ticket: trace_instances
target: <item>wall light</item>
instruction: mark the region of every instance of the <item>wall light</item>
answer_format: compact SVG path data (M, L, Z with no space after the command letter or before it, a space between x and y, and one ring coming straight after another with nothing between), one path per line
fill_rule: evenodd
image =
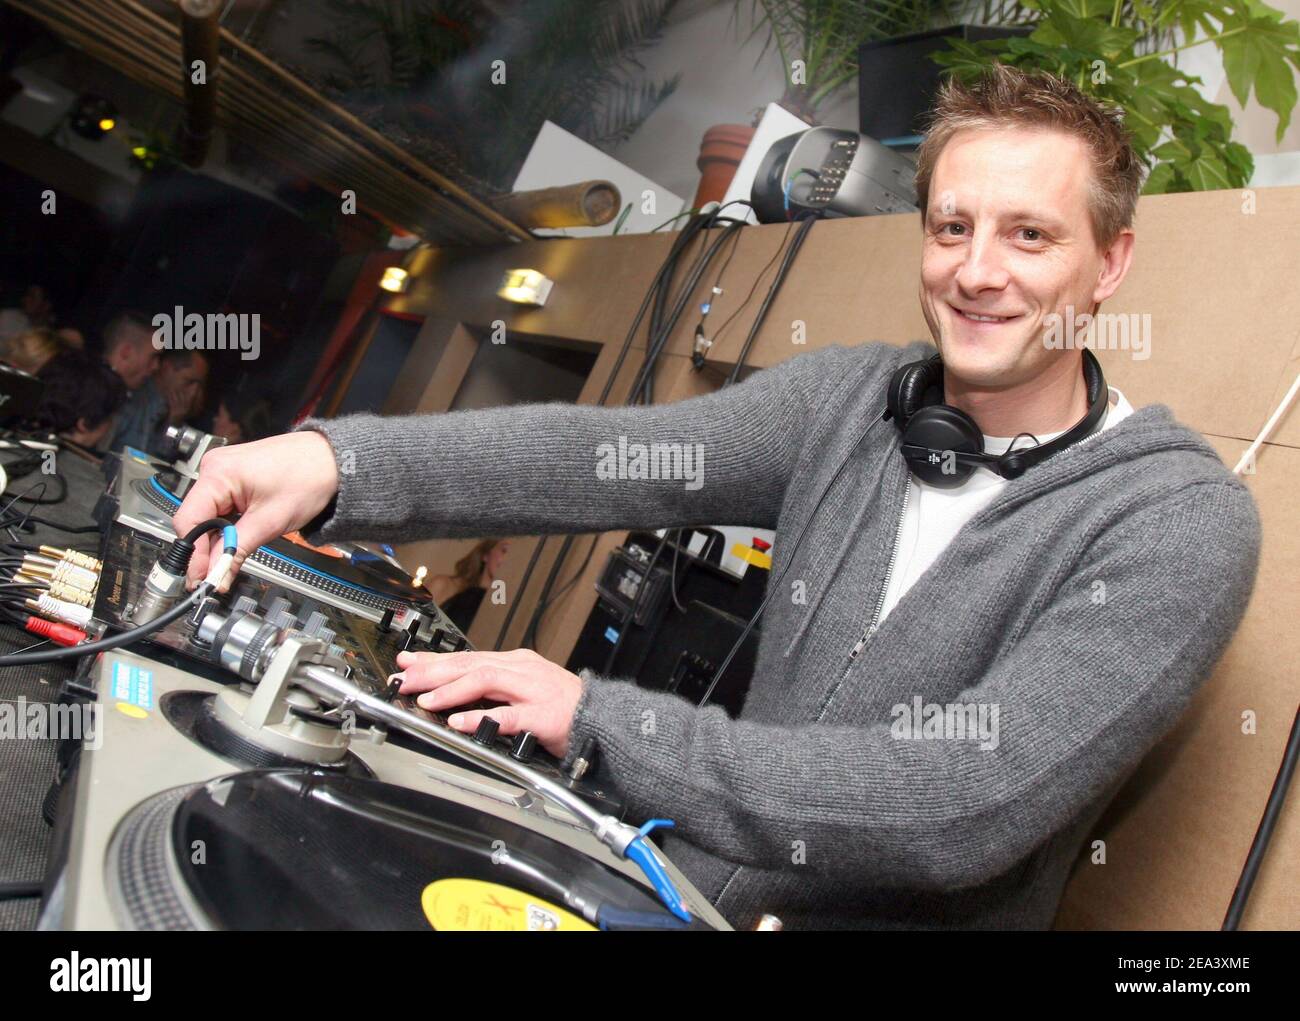
M406 292L409 276L406 270L398 266L391 266L386 268L380 282L380 287L385 290L396 293Z
M530 269L511 269L506 271L497 293L500 297L515 303L539 306L544 305L553 287L553 281L538 271Z
M427 567L423 565L420 565L412 579L412 586L418 588L422 585L423 581L427 574Z

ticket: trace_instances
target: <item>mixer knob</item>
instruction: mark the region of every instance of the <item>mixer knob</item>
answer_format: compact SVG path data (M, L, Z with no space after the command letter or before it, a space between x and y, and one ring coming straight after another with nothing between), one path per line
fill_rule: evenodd
M298 628L298 620L289 610L276 610L266 613L266 620L279 628L286 630L294 630Z
M319 611L313 611L308 617L302 628L305 633L312 637L321 637L322 632L326 630L329 619L326 614Z
M537 740L532 731L523 731L516 736L513 742L510 755L518 761L524 763L530 762L536 750Z
M326 628L321 628L317 634L313 636L325 643L332 643L336 637L336 633L332 629Z
M417 617L408 624L403 642L403 650L409 650L418 642L418 633L420 625L420 620Z
M247 596L241 596L235 600L232 609L232 613L251 613L256 611L257 607L257 602L253 597Z
M267 606L265 615L268 619L274 614L285 612L291 612L292 608L292 604L287 598L281 597L274 597Z
M484 717L480 722L473 736L473 740L481 745L490 746L494 743L499 729L499 723L490 717Z

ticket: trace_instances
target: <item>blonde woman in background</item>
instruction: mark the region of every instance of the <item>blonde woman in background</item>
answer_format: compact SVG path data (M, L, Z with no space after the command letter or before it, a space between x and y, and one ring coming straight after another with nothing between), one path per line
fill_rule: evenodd
M0 359L17 368L35 375L57 355L68 349L67 345L51 329L37 328L24 331L0 344Z
M509 539L486 538L480 541L455 564L454 574L433 576L425 582L425 586L448 617L463 631L468 629L488 588L494 580L509 549Z

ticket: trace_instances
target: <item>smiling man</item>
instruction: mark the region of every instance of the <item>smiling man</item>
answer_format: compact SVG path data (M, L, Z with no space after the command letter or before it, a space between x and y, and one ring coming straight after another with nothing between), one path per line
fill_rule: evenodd
M1106 802L1207 677L1243 615L1256 573L1260 533L1254 501L1206 443L1159 404L1135 410L1104 382L1092 354L1044 342L1055 317L1093 311L1119 287L1133 256L1133 217L1142 174L1119 119L1061 80L998 67L974 85L946 84L917 164L924 244L919 295L936 345L831 347L795 358L718 393L665 406L602 408L552 404L392 419L363 416L307 423L302 432L210 453L175 522L181 532L213 514L240 511L243 548L299 526L321 537L386 539L624 529L736 521L775 529L773 586L749 694L740 717L586 672L580 678L528 651L401 655L404 688L431 709L451 709L487 697L504 734L528 730L559 757L594 741L605 777L622 788L633 818L674 818L666 853L737 927L772 912L790 927L993 928L1050 926L1073 860ZM700 444L706 471L695 489L672 479L601 476L599 451L625 436L629 444ZM470 732L483 713L457 712L452 724Z

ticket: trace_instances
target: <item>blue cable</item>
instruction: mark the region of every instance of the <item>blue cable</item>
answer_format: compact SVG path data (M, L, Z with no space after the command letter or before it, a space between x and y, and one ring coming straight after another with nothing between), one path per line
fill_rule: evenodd
M664 868L647 836L656 828L671 828L674 824L671 820L650 819L640 829L640 835L630 842L624 852L624 856L639 866L664 904L675 916L685 922L690 922L692 918L673 882Z
M224 552L233 553L237 552L238 544L237 531L235 526L228 525L223 527L222 531Z

